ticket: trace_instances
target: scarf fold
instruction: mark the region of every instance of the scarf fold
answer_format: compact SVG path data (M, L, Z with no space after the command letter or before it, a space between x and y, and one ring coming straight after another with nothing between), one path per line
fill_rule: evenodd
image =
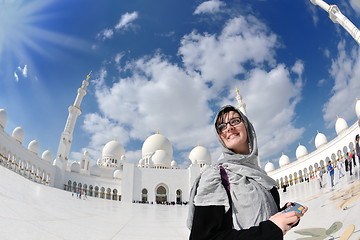
M195 181L190 193L189 206L189 214L187 224L190 230L191 228L195 206L210 206L212 205L225 207L225 213L230 207L228 197L225 189L221 182L219 166L221 165L225 170L228 176L230 185L230 192L232 200L233 218L234 229L246 229L254 226L258 226L260 222L267 220L278 211L277 206L270 192L273 187L276 186L276 182L266 174L267 173L258 166L258 151L255 130L250 122L244 114L233 106L227 105L220 109L219 113L224 109L229 107L240 114L245 124L249 143L250 154L236 154L224 145L218 134L217 135L221 144L222 149L222 153L216 165L208 167ZM218 117L218 114L215 118L215 124Z

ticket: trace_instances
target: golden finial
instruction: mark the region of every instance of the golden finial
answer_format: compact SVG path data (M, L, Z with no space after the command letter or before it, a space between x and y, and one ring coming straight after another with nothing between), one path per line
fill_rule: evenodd
M86 80L90 79L92 72L93 71L90 71L86 78Z
M235 91L237 92L235 93L239 93L239 91L237 87Z

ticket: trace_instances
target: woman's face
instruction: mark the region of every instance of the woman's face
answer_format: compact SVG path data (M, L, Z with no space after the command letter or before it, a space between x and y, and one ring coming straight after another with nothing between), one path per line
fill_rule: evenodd
M239 124L232 126L229 123L232 119L240 117L239 113L238 113L234 111L230 111L230 112L225 113L223 117L223 122L219 123L225 123L226 125L223 131L219 132L219 135L225 146L229 149L238 154L249 154L249 148L247 136L247 131L244 123L242 119Z

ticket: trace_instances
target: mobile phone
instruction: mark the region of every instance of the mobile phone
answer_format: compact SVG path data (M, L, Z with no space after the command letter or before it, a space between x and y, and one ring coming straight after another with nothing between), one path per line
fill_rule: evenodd
M284 213L285 213L293 211L301 212L304 208L305 207L299 204L300 203L292 202L291 205L281 212Z

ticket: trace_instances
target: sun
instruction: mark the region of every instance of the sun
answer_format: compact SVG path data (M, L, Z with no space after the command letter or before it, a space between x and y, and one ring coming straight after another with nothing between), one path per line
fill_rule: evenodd
M57 2L53 0L0 0L0 74L8 76L12 76L19 67L24 68L25 65L29 70L35 68L33 61L33 53L47 57L51 57L50 50L47 46L60 46L70 48L76 48L80 49L87 45L82 41L70 36L47 29L47 22L49 18L53 18L50 8ZM55 21L57 19L50 19Z

